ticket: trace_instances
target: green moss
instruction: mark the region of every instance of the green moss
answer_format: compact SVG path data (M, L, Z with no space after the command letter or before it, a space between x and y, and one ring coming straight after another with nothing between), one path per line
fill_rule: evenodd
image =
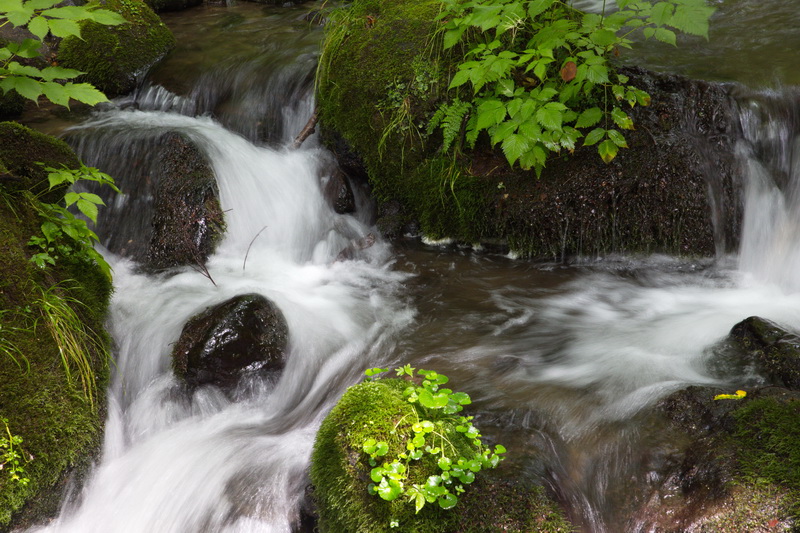
M794 399L783 401L770 397L754 399L735 413L737 424L735 436L742 477L752 483L767 482L786 488L792 496L792 510L795 520L800 521L800 400Z
M174 45L174 36L147 4L140 0L107 0L105 7L121 14L129 23L116 26L105 26L92 22L83 23L81 27L82 39L70 37L63 40L58 51L58 59L61 66L77 69L86 73L81 79L94 85L108 96L112 97L127 93L135 88L137 78L167 54Z
M31 250L27 245L29 238L40 231L40 223L30 192L3 186L0 190L0 261L3 265L3 275L0 279L0 338L6 346L15 346L13 352L20 365L0 350L0 416L8 418L11 431L23 438L22 448L29 461L24 466L30 481L26 487L12 481L0 469L0 531L5 531L13 517L17 526L23 526L51 515L57 511L63 483L68 473L87 467L99 447L102 434L103 398L109 370L106 354L101 349L89 354L98 385L99 397L94 405L85 398L78 378L68 381L55 339L47 328L38 301L46 290L67 301L74 298L85 305L73 305L85 327L99 333L101 344L108 345L103 326L111 290L110 282L95 265L77 261L60 261L56 267L42 270L29 261ZM22 155L32 158L45 157L22 140L27 133L29 142L46 140L18 125L1 124L0 137L19 143L13 146L0 141L0 156L12 172L30 172L30 176L36 176L40 169ZM54 153L77 160L72 152L65 153L60 142L49 138ZM15 175L8 179L17 184L37 180L26 176Z
M488 479L487 472L480 472L477 482L468 486L457 507L446 511L435 505L427 505L416 515L413 505L402 497L390 503L368 493L370 467L367 454L362 451L362 446L367 437L386 441L389 445L388 457L395 457L406 449L405 436L411 433L410 427L417 419L415 408L404 398L403 391L410 382L396 379L365 382L350 388L322 423L315 443L311 466L311 477L318 505L320 531L328 532L376 533L394 531L390 526L390 519L397 519L401 532L470 532L475 533L493 531L572 531L572 527L555 504L544 495L541 487L524 487L512 483ZM421 460L412 464L407 484L422 483L431 475L439 473L438 465L426 453ZM439 428L460 455L471 456L474 452L471 442L451 424L445 423Z

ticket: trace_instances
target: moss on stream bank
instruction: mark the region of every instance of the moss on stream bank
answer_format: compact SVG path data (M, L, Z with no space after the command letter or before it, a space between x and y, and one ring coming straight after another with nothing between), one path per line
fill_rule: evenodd
M0 262L3 266L3 275L0 281L0 416L7 418L10 432L23 438L24 471L30 482L24 486L10 479L6 469L0 471L0 531L8 530L12 517L17 528L39 522L57 512L63 488L69 474L86 468L100 447L104 415L104 393L109 371L107 355L99 350L87 354L97 379L97 389L94 405L85 398L79 378L74 375L71 381L66 376L58 345L42 312L42 298L49 297L71 307L80 319L80 328L91 333L104 345L109 344L103 325L112 288L110 281L94 264L62 258L55 267L40 269L28 260L33 250L27 244L30 237L40 233L40 222L29 186L36 187L44 176L35 161L44 159L48 164L73 166L78 160L65 143L12 123L0 123Z

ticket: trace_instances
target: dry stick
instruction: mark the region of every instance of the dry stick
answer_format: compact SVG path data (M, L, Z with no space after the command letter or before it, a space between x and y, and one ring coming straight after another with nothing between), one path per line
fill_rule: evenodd
M298 149L307 138L315 132L315 127L318 121L318 110L315 109L312 115L303 129L300 133L295 139L292 145L292 149Z
M247 249L246 254L244 258L243 265L243 272L245 269L246 263L249 253L250 250L253 244L256 239L268 226L264 226L253 238L250 242Z

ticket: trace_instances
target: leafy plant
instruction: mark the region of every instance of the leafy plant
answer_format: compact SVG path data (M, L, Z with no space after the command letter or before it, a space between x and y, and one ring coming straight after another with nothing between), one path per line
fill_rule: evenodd
M0 470L4 470L8 472L11 481L15 482L22 486L27 485L30 481L25 472L25 469L22 463L24 459L22 453L21 445L23 441L22 437L12 434L6 418L0 416L0 422L3 426L0 430Z
M80 213L96 224L99 205L105 205L100 197L92 193L68 190L64 196L64 205L53 203L35 203L44 221L41 226L42 236L32 236L28 244L42 250L31 257L31 261L41 268L45 268L47 264L54 265L59 256L75 256L95 262L107 276L111 277L111 269L103 257L93 246L99 240L97 236L87 225L86 221L74 215L68 208L75 206ZM50 190L58 187L73 186L81 181L88 181L111 187L115 192L120 192L111 177L95 168L83 165L78 169L44 167L49 172L48 177Z
M39 69L24 60L40 59L44 39L49 35L60 38L72 36L81 37L81 21L92 21L105 25L118 25L126 22L122 16L112 11L101 8L99 2L91 2L85 5L57 6L62 0L0 0L0 28L9 24L13 27L26 27L35 38L29 38L17 43L10 43L0 48L0 88L5 94L12 89L26 98L36 101L43 95L53 103L68 107L71 99L91 105L106 101L106 96L90 84L65 81L77 78L82 72L53 65Z
M436 503L443 509L450 509L457 504L459 495L465 491L464 486L473 482L477 473L486 468L493 468L497 466L506 450L501 444L489 449L482 444L480 431L472 424L473 417L456 415L472 402L468 394L441 387L449 381L447 377L434 371L420 369L416 372L409 364L396 370L397 377L422 378L420 385L411 383L402 394L414 407L415 419L410 426L410 432L399 436L405 444L405 451L395 457L389 456L390 445L386 441L367 438L361 447L369 457L371 483L368 488L369 492L387 501L392 501L404 495L414 505L417 513L428 503ZM438 473L431 475L422 483L409 483L409 475L415 464L427 457L432 459L438 467ZM445 422L453 422L457 432L461 433L471 442L474 453L467 456L460 454L443 429ZM374 368L366 371L366 375L370 377L389 370L384 368ZM401 419L395 426L396 432L405 419Z
M9 338L9 334L21 331L26 331L26 328L22 328L14 326L6 326L0 323L0 351L22 370L24 362L26 372L30 370L30 363L18 346ZM0 318L13 311L7 310L0 310ZM22 314L27 315L31 309L24 309Z
M550 154L565 150L572 152L580 142L587 146L596 145L602 160L609 163L627 143L621 130L631 130L635 126L625 108L650 104L650 95L629 84L629 79L614 69L611 60L623 48L631 48L633 32L674 45L677 31L707 37L709 16L715 11L702 0L665 0L655 3L645 0L617 0L619 10L609 13L584 13L559 0L442 0L443 8L438 18L444 23L443 46L448 50L460 44L468 49L450 82L449 88L457 90L451 100L441 105L430 121L429 132L442 129L445 151L463 144L473 148L481 133L486 132L492 145L500 145L509 163L541 173Z
M104 363L108 363L109 355L103 338L85 324L73 307L86 306L81 302L62 293L64 287L57 285L41 290L41 297L35 302L41 310L45 325L57 344L68 382L72 383L76 374L81 383L81 387L85 397L94 408L94 399L97 393L97 384L92 362L93 354L98 354L104 359Z

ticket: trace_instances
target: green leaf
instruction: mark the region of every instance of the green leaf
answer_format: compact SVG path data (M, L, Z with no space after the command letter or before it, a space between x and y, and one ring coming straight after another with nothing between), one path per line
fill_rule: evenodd
M595 45L605 48L616 43L618 40L616 33L607 29L600 29L591 33L589 37Z
M586 74L586 79L591 82L597 84L607 83L609 80L608 73L608 69L605 65L601 64L592 64L594 65L589 65Z
M41 230L47 241L49 243L56 239L61 235L61 231L57 225L50 221L46 221L41 226Z
M715 11L715 8L708 7L705 3L699 0L686 0L676 7L674 14L669 23L669 25L685 33L692 35L696 35L708 38L709 20L711 16Z
M670 30L663 28L657 28L655 31L655 38L660 41L677 47L676 40L676 34Z
M72 83L68 83L63 86L69 97L83 103L90 105L95 105L99 103L108 101L107 97L100 91L90 84L86 83L82 83L76 84Z
M575 124L576 127L581 128L589 127L594 125L598 123L601 119L603 115L603 111L598 107L593 107L583 111L579 116Z
M73 69L66 68L58 66L49 66L41 70L40 76L46 81L51 81L57 79L72 79L84 73L80 71Z
M460 41L463 34L466 30L468 26L464 25L462 26L458 26L453 29L446 31L443 40L443 46L445 50L446 50L452 47Z
M393 501L402 493L402 487L398 481L384 478L377 487L376 491L381 498L387 501Z
M604 140L598 147L598 152L602 159L606 163L610 163L614 159L617 154L619 148L613 141L609 140Z
M113 26L127 23L127 20L121 15L113 11L106 9L95 9L89 12L89 16L88 18L100 24L107 26Z
M659 2L653 6L649 20L656 25L659 26L669 23L675 7L669 2Z
M5 17L12 25L17 27L26 25L34 15L34 10L24 6L18 10L10 11L5 13Z
M12 89L16 90L23 97L36 101L43 91L41 82L24 76L8 76L0 81L0 87L6 92Z
M68 207L75 203L76 202L81 198L80 194L73 192L67 192L64 197L65 205Z
M531 19L535 19L539 15L548 9L552 6L555 0L531 0L528 5L528 15Z
M511 134L502 141L502 149L510 165L513 166L515 162L519 159L524 152L528 151L530 144L527 138L519 134Z
M453 494L448 492L448 493L443 495L438 499L438 503L441 508L446 510L453 508L457 504L458 500L457 496Z
M491 99L485 101L478 106L477 111L477 124L476 126L478 130L483 130L501 123L505 118L507 114L506 106L499 100L495 99Z
M96 204L81 197L76 203L79 210L82 213L94 223L97 223L98 208Z
M617 126L623 129L634 129L633 122L629 115L620 109L615 107L611 112L612 117Z
M462 68L455 74L448 88L450 89L461 86L465 83L470 80L470 70Z
M48 22L45 18L40 16L35 16L28 24L28 30L39 39L43 39L48 34L49 30Z
M537 122L547 129L552 130L560 130L562 123L562 112L556 109L551 108L544 106L537 110L534 116Z
M606 136L606 130L602 128L596 128L586 135L584 142L584 146L590 146L596 144Z
M0 0L0 13L21 10L22 8L22 4L21 0Z
M81 31L77 22L73 20L61 19L49 19L48 24L51 32L54 36L64 38L71 36L80 37ZM57 8L61 10L65 8Z
M63 0L29 0L26 4L26 6L35 10L43 10L48 9L61 2Z
M616 130L608 130L607 134L609 138L616 146L624 148L628 148L627 142L622 134Z
M41 12L41 15L53 19L71 20L77 22L91 18L90 10L83 6L63 6L45 10Z

